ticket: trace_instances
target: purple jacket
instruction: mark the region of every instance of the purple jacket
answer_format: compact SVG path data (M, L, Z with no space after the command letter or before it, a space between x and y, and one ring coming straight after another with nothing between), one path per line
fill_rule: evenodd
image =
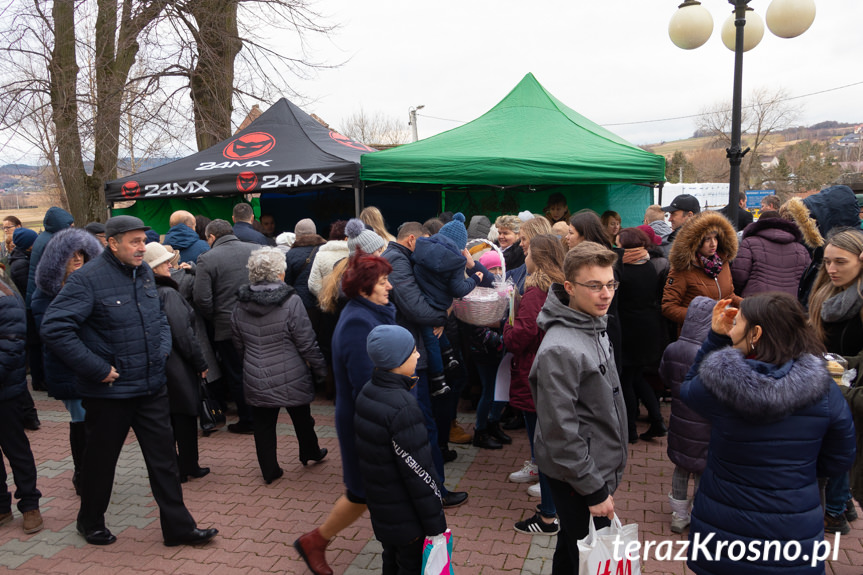
M701 473L705 470L710 434L710 424L685 404L680 398L680 387L710 329L714 300L704 296L697 296L690 304L678 340L668 345L663 355L659 373L664 383L670 387L672 394L672 408L669 423L668 445L667 452L670 460L676 465L691 473Z
M745 228L736 258L732 265L732 274L735 291L744 297L770 291L782 291L796 298L800 279L810 263L811 258L806 248L801 243L802 235L796 223L779 218L770 218L757 221Z

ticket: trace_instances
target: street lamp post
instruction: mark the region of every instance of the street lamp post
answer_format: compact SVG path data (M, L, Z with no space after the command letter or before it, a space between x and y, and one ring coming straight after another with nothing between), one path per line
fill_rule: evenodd
M733 226L737 227L737 219L740 183L740 168L743 158L750 148L743 150L741 145L742 103L742 75L743 53L756 46L763 35L763 23L748 7L751 0L727 0L734 8L733 16L734 32L733 44L727 36L722 38L726 46L734 51L734 66L731 129L731 146L726 150L730 169L727 215ZM669 24L669 35L673 43L682 49L693 49L702 45L708 40L713 28L712 18L697 0L684 0ZM767 11L767 26L774 34L783 38L795 37L806 31L815 19L815 0L773 0ZM745 32L747 10L754 16L750 34Z
M424 105L420 105L418 106L409 108L409 124L412 130L412 142L418 141L418 135L416 121L416 112L419 110L424 108Z

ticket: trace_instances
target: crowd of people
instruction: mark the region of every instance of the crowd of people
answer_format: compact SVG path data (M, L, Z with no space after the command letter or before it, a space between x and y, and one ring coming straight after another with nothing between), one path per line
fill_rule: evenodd
M552 573L573 574L579 563L578 541L586 536L591 519L599 528L610 523L630 444L668 436L668 455L674 466L669 519L672 532L715 533L718 540L817 541L826 532L847 533L863 494L863 463L855 460L863 428L863 324L863 240L856 197L848 187L834 186L802 200L765 197L758 221L744 215L734 224L686 194L646 209L642 225L623 228L618 212L570 211L564 195L553 194L542 214L472 215L444 213L425 222L403 222L391 235L379 209L370 206L352 220L331 222L323 236L312 219L301 219L290 232L277 233L277 220L238 202L229 222L176 211L163 238L135 216L117 216L79 228L62 208L49 208L39 235L10 215L3 220L8 271L0 282L0 447L10 463L27 534L42 528L34 459L24 430L40 425L26 381L63 401L70 415L69 447L74 463L73 485L81 500L77 529L89 544L107 545L116 541L105 520L119 452L131 427L141 445L166 545L204 544L218 534L215 528L199 528L183 501L181 483L219 471L199 463L197 420L202 379L226 412L232 403L237 415L226 431L253 436L262 482L272 483L285 475L278 458L277 417L285 407L295 428L301 465L322 462L329 452L319 444L310 406L318 393L333 401L345 489L324 521L293 544L315 575L332 574L325 555L329 542L368 510L383 551L383 573L420 573L423 539L446 531L445 509L467 503L470 494L447 489L445 464L458 457L449 442L495 451L513 443L506 430L526 426L530 449L523 467L508 476L541 502L513 527L522 534L557 536ZM513 312L480 326L455 318L453 302L479 289L508 286L515 292ZM689 561L695 573L739 572L720 550L718 562ZM847 363L844 386L835 384L825 365L826 352ZM472 429L457 422L458 401L472 401L476 414ZM11 493L0 499L0 524L12 521ZM783 559L796 572L823 572L802 559ZM752 572L771 572L777 562L766 558L749 564ZM508 401L501 397L501 371L509 371ZM659 401L671 400L671 418L665 421ZM647 425L638 430L642 407Z

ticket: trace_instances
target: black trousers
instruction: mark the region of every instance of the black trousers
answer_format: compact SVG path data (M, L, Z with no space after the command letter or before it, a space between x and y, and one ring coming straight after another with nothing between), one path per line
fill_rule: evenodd
M556 548L553 556L552 575L577 575L579 563L579 554L577 542L587 536L589 529L590 512L584 497L580 495L567 483L547 476L560 524L560 530L557 536ZM610 525L610 520L606 517L593 519L597 529Z
M130 427L135 433L144 458L153 495L159 508L162 532L165 539L183 536L196 528L196 523L185 506L179 476L166 387L162 387L155 395L124 399L86 398L82 402L86 412L85 422L87 446L79 479L81 505L77 520L85 530L105 528L105 513L110 501L117 461Z
M382 564L382 575L420 575L422 567L422 559L424 538L420 537L412 542L405 545L399 546L383 543Z
M223 374L223 378L227 383L230 395L236 405L239 419L240 422L252 424L252 415L251 410L245 401L243 386L243 361L233 344L232 340L215 341L215 349L219 356Z
M278 473L280 468L277 457L277 442L276 425L280 408L258 407L252 407L255 445L259 465L264 479L270 482ZM318 457L320 450L316 433L314 427L315 421L311 415L310 404L285 408L292 421L299 446L300 459L310 459Z
M36 485L37 477L37 471L30 445L23 426L23 419L19 409L19 398L15 397L0 402L0 450L9 462L16 488L14 496L19 500L17 506L21 513L39 508L39 501L41 494ZM6 483L8 474L0 456L0 490L0 513L10 512L12 496L9 492Z
M189 475L195 472L199 469L198 433L197 424L197 416L184 414L171 414L170 417L174 440L176 444L178 465L179 473L181 477Z
M644 376L645 366L638 366L624 366L622 371L621 380L626 408L630 438L636 434L636 423L639 399L645 405L651 423L662 423L660 405L655 392Z

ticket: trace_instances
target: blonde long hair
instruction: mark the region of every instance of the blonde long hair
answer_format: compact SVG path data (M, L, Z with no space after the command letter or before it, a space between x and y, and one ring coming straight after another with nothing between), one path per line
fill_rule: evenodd
M332 272L327 275L324 279L322 288L318 296L319 306L323 312L330 313L334 313L338 310L339 291L342 277L347 268L350 259L346 257L338 261L334 266Z
M372 227L373 231L383 239L385 243L397 240L387 230L383 216L379 209L373 206L370 206L363 209L360 214L360 220L365 224Z
M821 310L825 301L846 289L856 289L859 296L863 299L863 273L859 274L854 284L845 288L834 286L830 280L826 266L822 265L814 282L809 302L809 316L810 322L820 340L823 341L825 337L821 316ZM831 245L837 248L851 253L858 257L863 253L863 232L849 227L836 232L826 241L825 248Z
M532 287L537 287L541 290L547 292L552 283L564 283L565 279L562 268L566 253L561 243L557 237L551 234L541 234L533 237L530 242L529 255L536 269L534 273L530 274L525 280L525 288Z

